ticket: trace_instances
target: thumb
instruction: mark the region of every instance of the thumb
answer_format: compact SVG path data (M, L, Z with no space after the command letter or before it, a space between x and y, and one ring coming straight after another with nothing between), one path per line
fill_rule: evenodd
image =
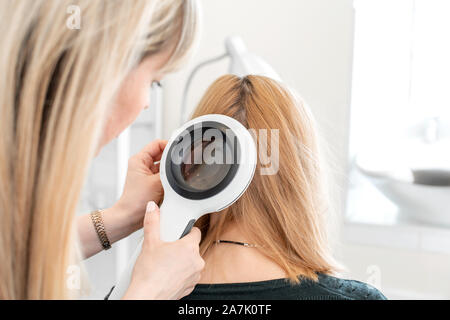
M158 207L155 202L151 201L147 203L146 213L144 219L144 243L150 244L154 244L160 242L160 212Z

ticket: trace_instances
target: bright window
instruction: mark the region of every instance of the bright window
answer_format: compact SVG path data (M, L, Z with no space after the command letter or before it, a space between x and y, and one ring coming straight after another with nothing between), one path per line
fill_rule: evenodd
M376 187L355 170L354 161L356 156L376 151L380 157L367 157L375 160L377 165L385 161L387 167L396 162L402 164L409 163L393 173L402 175L405 169L426 165L433 168L450 166L450 85L450 0L354 0L355 18L350 145L351 175L347 210L348 218L377 223L396 223L398 210L401 206L390 201ZM397 152L404 149L413 151Z
M351 149L353 153L369 143L379 144L397 138L427 135L427 127L437 119L443 131L450 115L450 0L355 0L354 65L353 63Z

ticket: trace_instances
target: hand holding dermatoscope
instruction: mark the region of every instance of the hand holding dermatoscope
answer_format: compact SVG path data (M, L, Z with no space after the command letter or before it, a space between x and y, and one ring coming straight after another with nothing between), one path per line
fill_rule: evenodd
M196 118L186 123L173 134L163 153L160 164L160 176L164 191L164 201L160 209L161 225L160 235L162 241L174 241L182 237L190 231L196 220L205 214L223 210L237 200L247 188L253 177L256 165L257 156L255 143L252 136L244 126L235 119L222 115L212 114ZM129 285L134 265L141 251L142 240L133 255L123 275L111 293L109 299L120 299L125 293Z

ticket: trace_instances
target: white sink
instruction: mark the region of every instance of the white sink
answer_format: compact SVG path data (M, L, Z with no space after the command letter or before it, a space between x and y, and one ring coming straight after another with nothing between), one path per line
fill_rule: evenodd
M434 225L450 227L450 141L443 141L431 144L426 144L416 141L410 141L383 147L383 151L372 149L362 152L356 157L355 164L358 170L367 178L389 199L398 207L401 216L418 221Z

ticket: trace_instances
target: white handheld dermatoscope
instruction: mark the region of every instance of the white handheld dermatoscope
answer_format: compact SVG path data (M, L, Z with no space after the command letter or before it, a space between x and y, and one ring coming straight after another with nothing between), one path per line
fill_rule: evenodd
M196 220L205 214L221 211L232 204L244 193L251 181L255 171L257 156L255 141L249 131L238 121L230 117L217 114L211 114L196 118L186 123L173 134L163 153L160 164L160 174L162 185L164 189L164 201L160 209L160 235L162 241L174 241L189 233ZM142 241L141 241L123 275L111 293L108 299L118 299L122 298L129 286L134 265L141 251Z

